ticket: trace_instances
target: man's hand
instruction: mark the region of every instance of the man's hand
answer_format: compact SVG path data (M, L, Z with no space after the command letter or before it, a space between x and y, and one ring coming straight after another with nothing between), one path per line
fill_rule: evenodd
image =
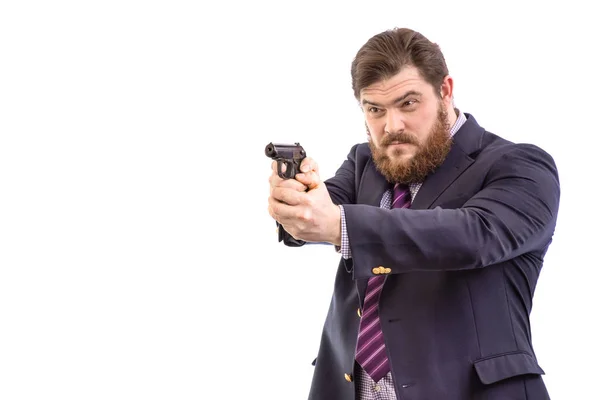
M317 162L308 157L303 160L301 167L301 173L297 174L294 179L280 179L277 173L277 162L272 163L272 174L269 179L271 190L271 194L269 198L269 214L282 225L285 230L296 239L312 242L326 242L341 246L340 208L332 202L326 187L319 177Z

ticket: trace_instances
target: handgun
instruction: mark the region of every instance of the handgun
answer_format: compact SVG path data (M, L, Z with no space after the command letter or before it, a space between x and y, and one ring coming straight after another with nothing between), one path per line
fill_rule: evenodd
M303 148L299 143L291 144L275 144L271 142L266 146L265 151L266 156L278 162L277 163L277 171L280 178L285 179L294 178L296 174L300 172L300 166L302 161L306 156L305 150ZM286 168L285 172L282 171L282 167L285 163Z

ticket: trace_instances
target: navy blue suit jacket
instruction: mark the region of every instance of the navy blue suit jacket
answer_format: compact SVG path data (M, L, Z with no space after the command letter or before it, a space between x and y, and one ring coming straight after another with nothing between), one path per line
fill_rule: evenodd
M404 400L549 399L541 377L544 372L537 362L532 343L529 318L534 292L545 254L551 242L556 222L560 193L557 169L551 156L534 145L512 143L482 129L471 115L467 114L467 121L455 135L451 150L443 164L426 179L409 209L386 210L379 207L382 195L391 186L376 169L367 143L355 145L337 173L325 183L333 202L344 206L352 258L340 261L329 311L324 326L309 396L310 400L343 400L355 398L354 382L346 380L355 372L354 355L359 321L358 310L368 280L379 265L389 270L380 300L380 318L398 398ZM282 232L284 242L290 246L303 244Z

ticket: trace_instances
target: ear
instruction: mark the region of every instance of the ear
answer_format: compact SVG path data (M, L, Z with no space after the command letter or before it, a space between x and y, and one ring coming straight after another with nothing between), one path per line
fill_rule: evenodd
M451 76L447 75L444 79L441 86L440 91L440 93L442 100L446 106L450 106L452 105L453 93L453 80Z

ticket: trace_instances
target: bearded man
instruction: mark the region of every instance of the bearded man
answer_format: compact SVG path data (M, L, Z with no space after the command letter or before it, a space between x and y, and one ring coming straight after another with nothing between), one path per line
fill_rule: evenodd
M306 157L295 179L281 179L273 162L270 180L269 212L279 227L280 242L296 247L308 242L330 242L341 254L334 290L319 346L309 400L382 399L422 400L513 399L549 399L533 349L529 319L536 283L555 229L560 195L558 173L552 157L534 144L515 144L483 129L473 116L454 107L453 84L440 48L418 32L405 28L385 31L369 39L357 52L351 68L353 91L364 113L369 141L355 145L333 177L321 182L316 161Z

